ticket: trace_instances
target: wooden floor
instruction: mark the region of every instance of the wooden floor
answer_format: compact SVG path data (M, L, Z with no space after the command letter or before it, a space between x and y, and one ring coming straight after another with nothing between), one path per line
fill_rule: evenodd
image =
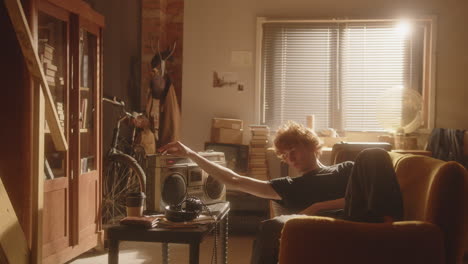
M124 264L155 264L162 263L161 258L161 243L133 242L120 242L119 263ZM239 264L250 264L251 250L254 237L249 235L230 235L228 242L228 263ZM107 264L107 252L90 251L71 261L69 264ZM170 263L188 263L188 257L189 249L187 245L179 244L170 244ZM201 245L200 264L210 264L213 253L214 241L213 237L208 237ZM220 258L217 263L221 263Z

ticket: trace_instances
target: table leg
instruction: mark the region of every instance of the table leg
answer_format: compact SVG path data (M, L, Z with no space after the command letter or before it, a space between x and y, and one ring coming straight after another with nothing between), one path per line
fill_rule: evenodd
M221 257L222 263L227 264L228 262L228 215L226 215L225 219L223 219L220 223L220 231L221 247L222 255Z
M198 264L199 262L199 250L200 246L199 243L191 243L190 245L189 262L191 264Z
M162 243L162 263L165 264L169 264L169 247L168 243Z
M110 241L109 239L109 247L108 260L108 264L118 264L119 246L119 240L115 240L111 239Z

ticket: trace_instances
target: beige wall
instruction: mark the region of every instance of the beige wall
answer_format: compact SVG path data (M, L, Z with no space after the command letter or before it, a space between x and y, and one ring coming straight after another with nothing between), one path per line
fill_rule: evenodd
M212 117L226 117L243 119L246 125L256 122L254 114L255 80L255 63L249 67L233 67L230 62L231 51L251 51L255 59L256 35L256 17L295 18L355 17L357 16L366 18L383 16L396 17L407 15L436 15L438 19L436 81L435 127L444 127L468 129L468 111L465 105L468 101L468 0L336 0L230 0L197 0L195 1L185 1L184 26L182 121L182 139L190 146L197 150L201 150L204 142L209 140L210 121ZM245 83L245 92L238 92L235 87L212 88L212 75L215 70L219 72L237 72L239 79ZM249 132L244 130L244 143L248 142Z

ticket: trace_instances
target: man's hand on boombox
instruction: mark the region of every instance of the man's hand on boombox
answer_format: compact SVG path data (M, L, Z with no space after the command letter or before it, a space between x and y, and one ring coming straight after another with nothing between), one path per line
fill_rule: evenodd
M167 154L179 156L184 156L184 157L188 156L193 153L195 152L183 144L179 141L176 142L172 142L158 149L158 152L162 154Z

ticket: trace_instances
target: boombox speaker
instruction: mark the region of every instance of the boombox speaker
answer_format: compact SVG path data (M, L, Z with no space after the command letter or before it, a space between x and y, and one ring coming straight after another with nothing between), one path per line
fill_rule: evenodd
M191 196L199 198L204 204L209 204L225 200L226 192L225 186L199 168L197 164L187 158L168 155L156 155L147 155L147 165L146 172L147 178L146 193L147 197L146 202L146 209L149 211L164 212L167 205L176 205L182 202L187 197ZM219 164L225 166L224 154L219 152L200 152L199 154L210 160Z

